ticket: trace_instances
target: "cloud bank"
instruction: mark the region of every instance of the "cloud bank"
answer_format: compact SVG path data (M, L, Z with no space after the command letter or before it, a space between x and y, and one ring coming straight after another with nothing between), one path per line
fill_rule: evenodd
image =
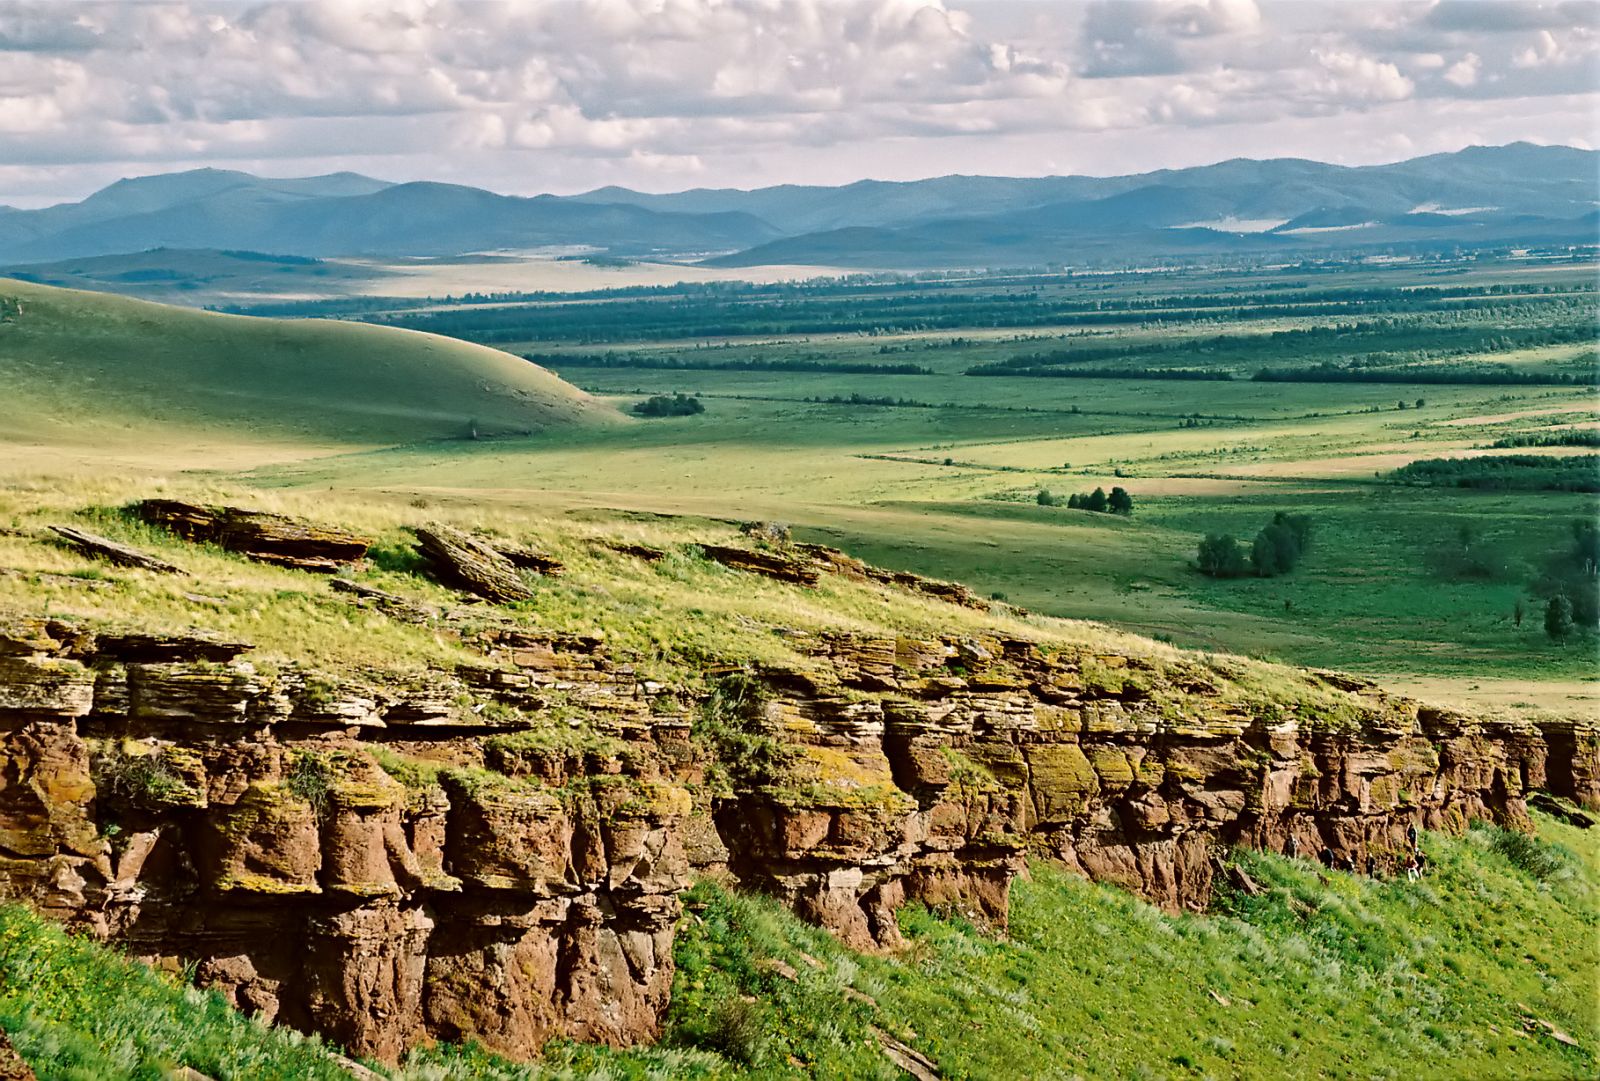
M613 182L649 189L910 177L948 173L1127 172L1238 156L1300 156L1359 163L1514 139L1594 145L1600 92L1600 4L1478 1L1261 3L1251 0L558 0L538 4L440 0L297 0L251 4L195 0L118 3L0 0L0 203L31 205L81 195L117 177L208 164L284 174L355 169L394 179L446 179L514 192L573 191Z

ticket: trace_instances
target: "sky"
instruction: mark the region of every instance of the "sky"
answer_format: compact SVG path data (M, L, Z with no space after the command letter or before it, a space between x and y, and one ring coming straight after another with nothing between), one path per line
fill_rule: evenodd
M29 208L81 197L118 178L212 165L283 177L352 170L391 180L443 180L517 194L577 192L612 183L648 190L913 178L954 173L1017 175L1130 173L1242 157L1294 156L1358 165L1514 140L1600 146L1600 3L1475 0L1092 0L559 0L498 3L455 0L289 0L282 2L0 0L0 203Z

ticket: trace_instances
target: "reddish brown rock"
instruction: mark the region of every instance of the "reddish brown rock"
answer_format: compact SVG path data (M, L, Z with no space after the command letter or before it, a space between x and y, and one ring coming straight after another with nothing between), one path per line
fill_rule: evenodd
M116 565L151 571L157 573L181 575L186 573L176 566L137 549L75 527L53 525L49 528L58 535L66 546L93 558L103 559Z
M0 1081L36 1081L36 1076L32 1070L15 1050L4 1030L0 1028Z
M299 669L258 673L237 644L184 636L90 633L52 620L0 622L0 897L21 899L154 961L194 963L197 978L249 1013L327 1035L358 1053L392 1061L417 1041L474 1039L511 1056L532 1056L553 1036L625 1044L654 1037L669 1002L673 932L692 865L769 893L861 949L899 946L895 910L910 900L1003 926L1011 883L1029 850L1174 909L1206 906L1220 849L1241 844L1393 870L1412 826L1456 830L1483 819L1525 829L1530 790L1593 806L1600 795L1600 740L1591 721L1492 722L1321 679L1294 709L1229 691L1228 661L1167 664L991 637L791 636L810 662L745 675L766 687L743 722L787 744L769 776L749 774L733 789L709 758L694 693L642 678L600 638L493 625L472 632L485 662L427 678L335 680Z

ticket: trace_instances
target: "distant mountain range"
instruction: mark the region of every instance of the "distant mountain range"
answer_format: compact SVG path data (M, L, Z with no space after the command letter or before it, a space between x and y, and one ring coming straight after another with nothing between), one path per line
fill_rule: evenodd
M908 182L863 181L839 187L785 185L754 190L702 189L655 195L611 186L575 196L511 197L463 186L432 183L393 184L349 173L285 181L210 169L119 181L78 203L37 210L0 209L0 263L22 264L164 248L242 249L305 256L431 256L552 246L587 246L620 256L706 261L727 266L785 263L895 269L926 267L1112 263L1176 256L1319 253L1530 244L1595 244L1600 237L1600 152L1516 143L1354 169L1299 159L1245 160L1128 176L1023 178L951 176Z

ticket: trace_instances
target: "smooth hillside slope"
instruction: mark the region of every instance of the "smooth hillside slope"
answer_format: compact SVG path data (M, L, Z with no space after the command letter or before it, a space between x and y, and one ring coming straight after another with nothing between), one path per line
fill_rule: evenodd
M125 440L179 445L186 436L221 434L249 441L381 445L526 432L620 421L619 415L542 368L500 351L428 334L344 322L268 320L206 313L106 295L0 279L0 438L85 445Z

